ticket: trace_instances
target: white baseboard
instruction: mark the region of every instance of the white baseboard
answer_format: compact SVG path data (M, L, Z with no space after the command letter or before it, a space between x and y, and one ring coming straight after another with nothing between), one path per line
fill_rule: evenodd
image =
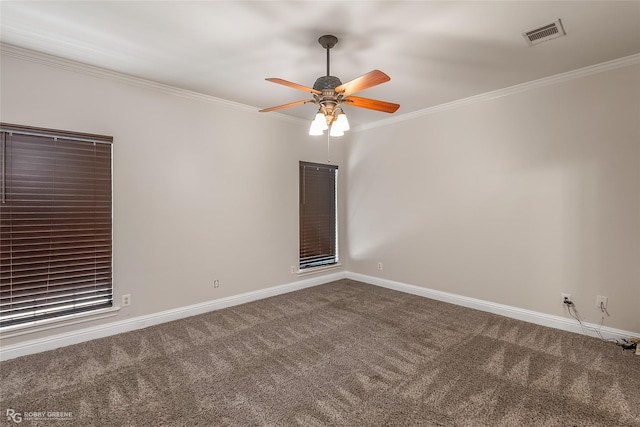
M346 272L346 278L382 287L457 305L492 313L540 325L581 334L585 333L576 320L534 311L519 308L445 292L376 277L350 272ZM585 329L597 328L605 339L620 339L640 336L640 334L594 324L583 322ZM597 336L592 331L589 336Z
M31 340L0 348L0 361L8 360L13 358L66 346L135 330L212 311L247 303L311 287L345 278L347 274L343 271L309 278L290 283L228 297L222 298L201 303L119 321L109 323L66 333L59 334L44 338Z
M576 333L585 333L575 320L463 296L352 272L339 271L261 290L246 293L183 307L70 332L2 347L0 351L0 361L53 349L135 330L212 311L247 303L274 296L319 285L346 278L377 286L496 314L540 325ZM640 334L588 323L584 323L586 327L599 329L605 339L618 339L640 336Z

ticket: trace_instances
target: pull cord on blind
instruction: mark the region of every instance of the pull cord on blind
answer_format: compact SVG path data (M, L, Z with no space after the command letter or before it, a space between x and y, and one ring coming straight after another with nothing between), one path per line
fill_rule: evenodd
M300 162L300 232L300 269L332 264L337 263L337 180L338 166L330 165Z
M1 124L1 185L2 197L0 203L0 328L98 309L112 307L112 177L111 173L112 137Z

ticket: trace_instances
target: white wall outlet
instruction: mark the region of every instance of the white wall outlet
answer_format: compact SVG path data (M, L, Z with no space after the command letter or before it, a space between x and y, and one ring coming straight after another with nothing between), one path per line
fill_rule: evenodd
M296 268L295 266L291 266L291 274L295 274L296 272Z
M383 269L382 262L378 262L377 267L378 270L382 270Z
M571 295L567 293L561 293L561 300L564 305L565 298L571 301Z
M126 295L122 295L122 305L123 307L132 305L131 304L131 295L129 294L124 294Z
M214 288L218 288L220 285L220 281L218 280L214 280L213 285Z
M601 309L602 311L606 310L608 302L608 297L604 296L598 295L596 299L596 308Z

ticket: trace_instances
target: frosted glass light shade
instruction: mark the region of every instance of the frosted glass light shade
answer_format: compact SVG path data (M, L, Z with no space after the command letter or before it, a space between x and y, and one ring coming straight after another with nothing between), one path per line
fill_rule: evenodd
M309 135L316 136L321 135L323 134L323 130L320 125L315 119L314 121L312 121L309 132Z
M339 137L344 135L344 133L341 128L334 123L331 127L330 134L330 136L335 137Z
M335 127L336 123L343 132L348 131L350 128L348 120L346 114L343 112L339 114L335 123L334 125Z
M326 120L325 115L321 113L317 113L314 120L316 123L317 121L319 125L321 130L325 130L329 128L328 127Z

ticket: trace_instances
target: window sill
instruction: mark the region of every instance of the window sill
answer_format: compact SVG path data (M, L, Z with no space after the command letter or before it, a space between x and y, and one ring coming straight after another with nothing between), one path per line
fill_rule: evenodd
M0 329L0 339L5 339L19 336L72 325L115 316L119 313L121 307L117 306L88 312L73 314L57 318L46 319L18 325L10 326Z
M344 266L340 263L335 263L337 264L334 264L323 266L307 268L302 270L298 270L297 274L299 277L306 276L322 272L340 269Z

